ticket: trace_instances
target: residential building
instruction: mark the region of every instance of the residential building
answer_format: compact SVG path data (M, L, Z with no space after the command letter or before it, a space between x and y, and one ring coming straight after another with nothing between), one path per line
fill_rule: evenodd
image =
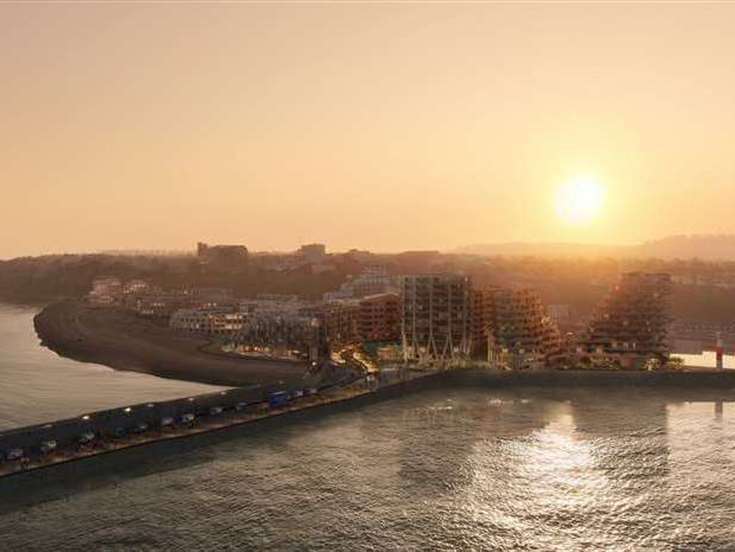
M400 293L400 278L388 275L386 268L382 265L369 265L364 268L362 273L346 282L340 286L339 290L325 293L322 298L327 302L336 300L354 298L360 298L372 295L387 293Z
M247 263L249 254L246 246L242 245L217 245L211 246L205 243L199 242L197 245L197 258L201 264L223 269L230 268L239 268Z
M133 279L124 283L122 291L123 295L139 295L144 294L150 291L151 287L149 283L145 280L139 279Z
M123 291L122 281L118 278L109 276L95 278L92 283L92 288L87 296L90 303L97 305L102 305L107 306L119 303L122 297Z
M548 314L540 298L534 291L527 289L512 289L492 287L483 289L473 290L473 356L515 369L544 367L548 357L560 351L560 335L556 325Z
M358 328L358 322L360 314L360 306L359 301L352 299L346 299L325 304L323 308L322 315L326 338L329 344L330 349L334 350L346 345L357 343L361 340Z
M174 329L209 335L233 336L242 331L245 317L242 313L231 308L219 307L210 307L208 308L181 309L174 312L171 316L169 324Z
M316 362L326 354L324 331L319 320L313 317L304 315L297 312L257 311L247 315L247 320L242 329L234 338L234 342L240 352L247 355L292 360L301 360Z
M551 304L547 306L548 314L557 326L570 327L574 322L571 307L567 304Z
M301 256L307 263L319 264L326 258L326 247L324 244L314 243L312 244L306 244L301 246L297 252L297 255Z
M672 283L669 274L633 272L623 274L619 282L597 309L579 345L578 352L583 355L595 354L609 357L624 366L641 358L652 357L664 360L668 357L669 349L667 339L668 326L671 321L669 310L669 299Z
M469 277L456 274L427 274L402 277L402 341L405 359L420 362L438 360L461 360L469 357L472 337L471 332L471 286Z
M395 293L383 293L360 298L357 325L357 332L362 342L382 342L399 341L401 324L400 297Z

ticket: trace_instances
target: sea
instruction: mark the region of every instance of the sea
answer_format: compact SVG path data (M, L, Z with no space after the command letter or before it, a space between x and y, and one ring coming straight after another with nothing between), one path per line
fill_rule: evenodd
M12 306L0 303L0 431L84 414L85 412L150 401L166 400L199 393L213 392L224 388L209 385L173 380L135 372L115 370L101 365L79 362L61 357L41 345L33 326L33 318L39 309L35 307Z
M735 550L735 404L731 393L710 392L706 396L645 388L630 389L449 387L415 392L401 397L311 411L284 422L274 418L264 424L139 448L0 480L0 550L46 551L71 550L233 550L319 550L324 551L447 550ZM145 389L157 379L129 381L95 366L63 360L41 350L27 329L6 329L7 320L30 324L32 310L3 309L2 343L16 353L2 358L2 413L19 408L68 413L103 406L88 399L106 378ZM62 375L42 385L42 392L18 389L37 386L53 371L72 371L74 383ZM117 394L108 389L106 399L119 404L136 391L132 387ZM151 395L175 390L149 388ZM31 380L26 372L43 372Z

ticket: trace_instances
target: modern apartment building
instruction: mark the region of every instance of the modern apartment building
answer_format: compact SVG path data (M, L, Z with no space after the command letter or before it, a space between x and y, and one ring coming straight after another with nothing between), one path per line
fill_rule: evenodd
M469 277L456 274L427 274L402 277L402 342L405 359L419 362L437 360L458 360L468 358L471 346L471 286Z
M325 304L323 308L322 319L326 337L329 343L330 348L334 350L344 345L353 344L360 341L360 337L358 329L358 322L360 314L360 303L356 300L342 300Z
M240 332L243 328L245 317L242 313L231 308L214 307L216 308L181 309L174 312L171 316L169 324L172 328L185 331L210 335L232 336Z
M282 359L317 361L326 354L325 338L320 321L316 318L294 311L279 312L272 310L255 311L249 314L241 332L236 335L234 341L243 353Z
M530 368L543 366L549 356L558 352L560 347L560 336L556 325L548 314L546 309L538 295L534 291L527 289L492 288L473 290L472 301L473 357L499 364L507 364L509 368Z
M400 307L401 303L399 295L395 293L383 293L364 297L359 302L359 309L357 325L358 334L363 342L385 342L396 341L400 340L401 316Z
M323 297L325 301L331 301L343 299L368 297L366 296L389 293L399 293L400 289L400 278L388 274L384 266L374 265L365 268L362 273L342 284L338 290L325 293Z
M623 274L617 284L598 308L579 345L578 353L616 356L621 358L654 357L663 360L668 357L667 329L671 319L669 311L669 298L672 284L670 274L633 272Z

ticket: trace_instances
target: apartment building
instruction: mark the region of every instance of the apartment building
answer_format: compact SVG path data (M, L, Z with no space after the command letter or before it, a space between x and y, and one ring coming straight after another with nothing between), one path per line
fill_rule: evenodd
M539 296L531 289L512 289L492 287L473 290L472 299L473 356L493 362L506 363L506 367L518 369L540 367L544 366L548 357L558 352L560 348L560 336L557 326L549 315Z
M469 277L456 274L422 274L402 277L402 296L401 323L402 342L405 359L420 362L438 360L457 360L468 358L472 340L471 329L471 286Z
M399 341L400 337L401 319L400 307L401 303L399 295L395 293L383 293L364 297L359 302L359 309L357 325L357 329L360 339L364 342L382 342Z
M232 308L224 307L209 307L206 308L179 309L172 314L169 323L170 327L178 330L209 335L232 336L242 331L246 318L244 314Z
M622 275L619 282L600 305L592 319L579 345L578 352L584 354L610 355L621 357L655 357L665 360L669 351L667 340L668 327L671 321L669 310L669 299L672 283L669 274L634 272Z

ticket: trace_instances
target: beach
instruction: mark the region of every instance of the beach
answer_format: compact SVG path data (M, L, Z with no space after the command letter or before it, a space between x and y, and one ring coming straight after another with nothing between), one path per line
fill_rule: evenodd
M76 300L64 300L47 306L34 319L35 329L43 344L60 355L81 361L102 364L118 370L127 370L156 375L162 377L223 386L245 386L255 384L274 384L296 382L302 379L306 369L305 364L265 360L242 359L209 353L202 350L209 342L206 338L179 333L164 325L137 316L133 313L122 309L93 307Z

